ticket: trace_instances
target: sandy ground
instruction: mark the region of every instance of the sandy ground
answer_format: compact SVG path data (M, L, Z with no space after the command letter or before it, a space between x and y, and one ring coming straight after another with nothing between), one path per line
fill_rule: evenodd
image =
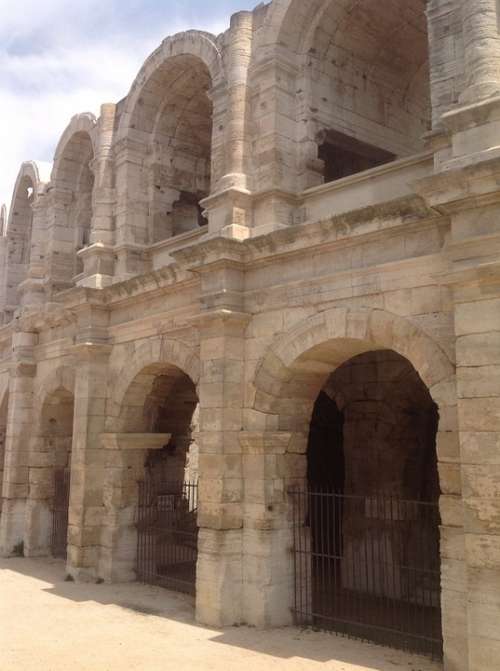
M193 602L190 598L163 590L138 584L122 585L87 585L64 582L64 567L61 562L52 560L9 559L0 561L0 671L192 671L281 671L317 670L341 671L434 671L440 667L424 659L333 636L290 628L264 632L244 627L216 630L197 626L193 619Z

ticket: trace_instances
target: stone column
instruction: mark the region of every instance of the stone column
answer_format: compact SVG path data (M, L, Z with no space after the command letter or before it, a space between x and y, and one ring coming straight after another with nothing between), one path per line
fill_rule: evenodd
M471 103L490 97L500 95L500 44L498 6L497 0L462 0L462 14L463 28L466 88L461 97L462 102Z
M31 251L27 278L19 286L18 290L21 297L20 303L23 308L36 308L42 305L45 301L46 297L44 284L47 268L46 262L47 246L48 199L45 193L38 193L35 199L32 207L33 211L33 218L31 238Z
M465 169L433 175L416 183L415 188L431 207L450 217L450 233L445 249L450 269L441 276L442 282L452 293L455 318L458 412L457 420L448 412L445 422L448 426L442 434L443 416L437 442L441 484L448 487L441 498L442 525L441 548L443 560L443 623L445 631L445 668L451 671L495 671L500 657L500 629L497 622L500 609L500 265L499 261L500 239L498 224L500 213L500 160L497 156L475 170ZM462 490L462 497L449 495L451 483L455 491ZM462 542L462 527L465 538Z
M496 276L474 282L455 285L456 311L458 401L464 507L465 513L465 554L467 570L468 599L467 610L469 642L469 671L495 671L500 657L500 629L499 625L500 603L500 272L497 268Z
M25 515L29 486L28 480L29 470L29 448L32 435L33 385L36 369L33 352L33 347L38 343L38 335L30 332L15 332L12 339L13 361L10 373L9 398L5 450L4 471L2 495L3 499L2 512L0 520L0 555L7 556L23 552L25 525Z
M227 83L226 151L226 174L221 180L220 187L224 189L231 187L247 188L249 151L250 142L248 130L249 99L248 86L248 70L251 57L253 29L253 13L249 11L241 11L232 16L228 37L227 56L228 60Z
M248 85L248 74L252 51L253 25L253 12L243 11L235 14L231 17L231 26L228 34L227 57L227 83L225 87L218 85L212 91L214 130L212 152L212 189L216 195L206 198L202 203L208 213L210 233L220 234L237 239L244 239L249 236L248 230L251 226L251 203L249 198L250 144L249 122L250 116L250 95ZM219 141L222 139L217 129L224 124L224 147L219 146ZM217 174L221 160L224 165L223 175Z
M291 433L279 431L243 431L239 436L242 449L245 498L245 507L243 541L243 586L244 620L251 625L261 627L284 626L292 624L293 619L292 606L294 602L293 543L293 529L287 490L294 472L300 477L306 471L305 458L307 440L299 441Z
M243 492L241 449L238 437L243 425L245 331L249 316L242 311L244 279L243 251L240 244L234 241L219 238L172 254L181 267L201 274L202 311L197 320L199 330L201 369L198 394L199 398L199 475L198 522L199 526L196 600L196 618L202 623L215 626L233 625L242 621L242 562Z
M201 316L199 324L201 343L201 372L199 390L200 413L199 460L199 524L196 605L196 617L202 623L214 626L232 625L242 622L242 514L243 486L241 464L241 449L237 435L242 429L244 334L247 316L228 310L221 309Z
M102 447L100 436L105 430L106 406L108 376L108 360L111 348L106 341L108 313L106 309L98 305L85 304L78 313L78 340L75 347L76 360L75 405L71 467L71 478L68 533L68 553L67 570L73 577L84 580L97 578L102 525L104 517L103 493L106 458L105 451Z
M111 284L114 270L114 255L113 248L115 232L114 227L114 217L115 195L113 180L113 164L112 145L114 136L116 105L111 103L101 105L101 113L98 124L98 144L95 157L92 163L92 168L94 175L94 181L90 245L78 252L84 266L83 278L77 283L81 286L100 288Z
M138 481L144 478L144 465L149 449L160 449L169 442L172 434L114 433L101 434L101 443L105 453L104 505L105 511L101 541L102 546L99 564L99 577L108 582L124 582L136 580L137 530L135 526L138 501Z
M141 142L137 142L127 138L120 141L115 147L116 201L116 228L115 247L116 261L115 274L117 282L142 273L146 270L145 250L149 243L148 234L149 204L148 200L147 177L145 170L146 147Z
M66 289L72 287L72 277L69 276L68 269L72 267L75 254L73 232L68 235L68 211L73 199L72 191L61 188L53 188L49 192L47 227L46 233L47 239L47 249L45 274L46 286L49 293Z

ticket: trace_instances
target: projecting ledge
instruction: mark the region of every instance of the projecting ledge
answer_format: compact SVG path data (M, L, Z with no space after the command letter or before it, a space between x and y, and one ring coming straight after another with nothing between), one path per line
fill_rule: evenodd
M106 449L117 450L141 450L160 449L168 444L172 434L160 433L101 433L100 438L102 447Z

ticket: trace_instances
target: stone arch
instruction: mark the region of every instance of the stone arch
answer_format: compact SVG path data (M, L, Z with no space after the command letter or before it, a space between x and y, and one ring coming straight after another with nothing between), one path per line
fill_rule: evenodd
M75 371L73 367L69 365L62 365L51 371L46 375L36 378L35 385L35 394L38 400L38 407L43 407L43 405L48 398L60 389L74 395L75 383Z
M17 290L28 276L33 244L33 209L37 204L45 188L40 178L40 171L38 165L33 161L29 161L22 164L17 177L12 197L11 204L3 234L6 238L6 254L4 262L1 302L4 313L4 322L10 321L21 300Z
M269 6L266 17L265 28L259 42L261 46L274 51L284 48L296 54L300 51L301 38L304 36L303 27L320 15L323 7L328 0L312 0L307 5L299 0L274 0ZM270 55L267 51L266 56Z
M193 349L179 340L159 336L145 341L138 341L133 344L133 351L127 353L127 359L110 381L113 391L109 398L113 406L112 415L122 406L124 399L133 382L145 369L152 370L170 366L183 372L197 385L199 380L200 372L200 362L198 356Z
M258 364L254 378L255 395L251 410L247 416L247 431L242 432L240 440L244 453L253 454L257 446L260 454L272 455L273 463L268 467L269 493L264 486L259 513L271 528L280 530L269 534L269 553L273 560L266 559L264 569L272 574L274 565L281 567L273 579L277 595L264 604L264 617L282 625L290 622L289 608L294 598L294 568L289 549L293 543L293 518L288 490L295 485L302 487L307 477L307 455L310 424L316 399L333 372L352 358L368 352L390 350L404 357L415 369L437 407L439 421L436 441L438 464L442 534L446 534L446 526L452 527L451 532L462 539L463 530L454 513L460 506L461 489L455 370L454 364L435 341L410 320L380 309L337 307L323 311L299 323L274 341ZM443 612L453 602L454 594L443 587L441 597ZM279 543L270 539L280 537Z
M134 157L133 166L119 159L125 174L122 183L120 168L117 175L118 191L133 190L135 211L141 213L140 225L134 219L134 234L137 241L143 243L155 243L175 235L196 229L206 224L201 203L211 192L221 175L223 163L223 124L214 124L213 120L216 113L210 91L224 81L222 57L213 36L196 31L189 31L166 39L146 61L132 86L126 101L117 135L117 150L127 156L130 148Z
M254 410L274 416L274 428L285 430L305 430L309 414L307 402L312 403L330 373L341 364L354 356L372 350L393 350L410 361L428 388L434 401L442 411L456 406L455 376L454 365L443 351L428 335L407 319L380 309L338 307L319 313L315 317L303 321L273 343L257 368L254 382L256 390Z
M2 204L0 208L0 237L5 237L6 233L7 223L7 212L6 205Z
M72 236L68 239L67 233L62 235L56 222L52 229L52 246L57 249L57 257L53 256L52 278L64 288L72 285L73 277L81 273L83 269L82 261L75 253L90 244L91 224L93 215L94 177L92 164L96 154L97 134L97 120L91 112L74 116L60 139L55 155L51 181L51 185L54 192L53 196L64 225L72 230Z
M75 400L74 396L75 376L74 369L69 365L62 365L35 380L34 392L38 402L34 419L30 447L28 482L29 486L26 513L25 548L26 556L41 556L51 554L58 557L65 557L67 550L68 507L69 495L69 476L71 468ZM61 508L61 487L67 488L68 496L62 495L63 503Z
M289 102L295 110L296 147L289 146L287 164L297 166L296 179L289 170L286 176L291 188L304 189L360 172L424 150L423 136L430 129L431 119L430 63L425 0L399 2L394 0L382 12L375 0L359 0L349 3L333 0L312 0L307 5L299 0L277 0L269 6L265 29L261 38L260 58L265 59L273 56L285 60L295 68L293 92ZM290 67L286 76L292 77Z
M104 504L109 527L115 529L119 544L103 542L102 555L102 572L105 579L135 580L138 574L144 578L142 561L137 552L137 527L132 523L137 516L137 507L141 505L140 492L144 490L137 483L147 480L152 487L152 479L165 488L167 475L169 491L177 494L182 491L184 481L197 477L197 449L193 449L193 423L197 422L195 415L198 402L196 387L199 377L199 360L193 349L179 341L164 337L155 337L126 346L123 352L126 357L125 363L117 369L111 380L105 431L103 441L107 448L104 490Z
M216 38L212 34L195 30L191 30L166 38L160 45L146 60L134 81L127 97L124 111L122 115L117 136L118 141L129 134L133 116L144 87L158 69L171 59L180 56L192 56L200 60L207 68L214 86L224 80L224 70L221 52L216 44Z
M91 142L93 154L95 155L96 145L97 120L94 114L89 112L77 114L73 116L63 133L57 145L54 156L54 160L51 178L52 186L57 187L61 177L62 167L61 163L68 145L75 137L84 134L88 136Z

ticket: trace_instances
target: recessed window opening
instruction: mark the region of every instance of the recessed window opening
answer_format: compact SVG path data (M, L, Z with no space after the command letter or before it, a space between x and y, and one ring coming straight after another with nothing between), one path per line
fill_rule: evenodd
M328 183L375 167L394 161L396 156L390 152L335 131L328 131L319 135L318 150L318 158L324 162L324 182Z

